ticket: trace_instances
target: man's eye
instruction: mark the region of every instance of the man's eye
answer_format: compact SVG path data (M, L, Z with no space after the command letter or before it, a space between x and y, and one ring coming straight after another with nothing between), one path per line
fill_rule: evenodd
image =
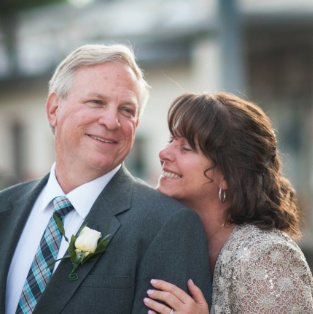
M126 115L132 117L134 117L136 114L135 110L131 108L127 107L124 107L120 110Z
M102 100L94 99L90 99L85 102L88 106L93 107L99 107L103 105L103 101Z
M103 103L101 100L93 99L89 101L91 104L102 105Z
M187 152L192 151L194 151L188 146L184 146L181 148L185 151L189 151Z

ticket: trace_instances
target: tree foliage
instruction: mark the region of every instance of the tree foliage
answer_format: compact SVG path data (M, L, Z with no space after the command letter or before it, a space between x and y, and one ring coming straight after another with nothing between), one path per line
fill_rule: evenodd
M56 3L64 2L66 0L1 0L0 3L0 16L4 17L10 15L14 14L18 12L38 7L41 7Z

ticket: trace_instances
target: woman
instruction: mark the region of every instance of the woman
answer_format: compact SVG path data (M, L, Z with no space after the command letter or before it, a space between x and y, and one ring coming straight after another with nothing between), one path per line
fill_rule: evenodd
M210 314L278 313L313 313L313 279L304 255L292 238L296 239L300 238L299 221L299 210L294 189L281 172L281 162L278 154L276 138L270 120L262 110L254 104L229 94L185 94L177 98L169 109L168 122L171 138L170 143L159 153L163 172L159 180L158 189L194 209L199 215L205 228L209 251L209 266L213 275L213 297ZM155 279L151 281L153 288L149 290L144 302L151 310L147 313L178 314L186 313L199 314L209 314L208 306L201 292L190 279L188 286L191 296L170 283Z

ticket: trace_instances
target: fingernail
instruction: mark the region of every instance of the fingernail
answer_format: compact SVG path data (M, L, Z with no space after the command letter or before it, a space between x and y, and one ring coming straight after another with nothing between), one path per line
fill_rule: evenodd
M152 295L154 291L150 289L148 291L147 289L147 294L150 295Z
M149 298L144 298L143 302L144 300L144 303L148 303L149 302Z
M151 282L153 284L157 282L157 280L155 279L151 279L150 283Z
M190 281L193 285L194 283L192 279L191 279L189 279L189 283Z

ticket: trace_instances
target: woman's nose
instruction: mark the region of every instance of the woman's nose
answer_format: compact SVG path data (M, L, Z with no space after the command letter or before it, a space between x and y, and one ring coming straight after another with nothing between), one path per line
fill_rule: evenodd
M159 157L161 161L172 161L174 158L174 154L171 147L171 144L168 144L167 146L162 149L159 153Z

